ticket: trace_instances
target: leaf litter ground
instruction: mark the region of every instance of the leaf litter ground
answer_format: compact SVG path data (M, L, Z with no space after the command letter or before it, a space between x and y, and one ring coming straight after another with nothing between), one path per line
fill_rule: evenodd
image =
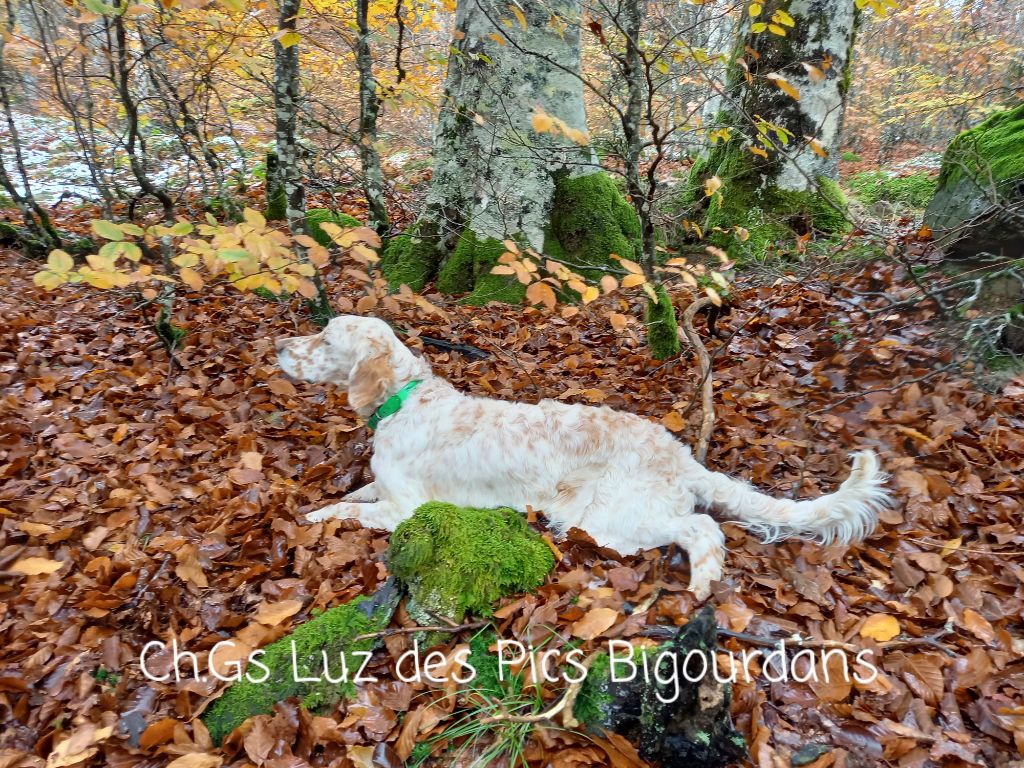
M373 665L380 682L360 687L358 699L317 717L288 704L251 721L217 749L196 717L224 686L215 679L154 682L143 678L137 661L146 642L175 638L204 661L214 643L232 638L239 657L278 638L316 611L373 591L386 579L386 535L345 521L304 527L300 516L369 481L370 436L332 388L292 384L275 365L274 338L312 331L297 305L232 294L185 297L176 321L188 330L176 372L128 300L84 290L46 295L30 283L33 265L7 252L0 259L0 527L0 766L345 766L400 765L415 744L438 734L460 714L452 689L395 679L392 661L410 646L409 635L393 634ZM890 473L898 502L865 545L845 548L790 542L769 546L728 525L727 575L716 591L720 626L741 637L722 636L723 651L757 647L751 639L795 636L880 651L881 678L870 685L742 681L734 689L734 716L757 765L1010 765L1024 748L1024 533L1024 384L1018 378L991 395L943 367L951 358L925 323L928 312L885 312L870 291L904 290L888 266L862 263L850 273L773 287L740 287L727 343L708 341L715 358L716 428L708 463L780 496L826 493L845 477L847 453L861 446L877 450ZM691 353L666 365L649 361L636 319L617 332L605 317L609 311L641 314L618 299L604 298L572 317L505 306L465 308L433 296L435 306L391 300L369 308L359 283L339 275L330 281L339 311L368 310L396 323L442 375L466 392L532 402L545 397L611 406L663 421L687 441L695 435L700 415L688 406L700 379ZM652 624L681 625L696 607L687 592L686 560L675 551L620 558L575 533L558 544L564 557L538 594L512 597L495 614L501 636L557 647L580 635L588 648L611 638L636 639ZM624 739L539 727L525 746L530 766L644 765ZM483 360L423 344L418 335L474 346L490 355ZM157 674L170 668L169 653L159 653L149 665ZM482 745L473 745L454 763L468 765ZM446 652L469 639L454 635Z

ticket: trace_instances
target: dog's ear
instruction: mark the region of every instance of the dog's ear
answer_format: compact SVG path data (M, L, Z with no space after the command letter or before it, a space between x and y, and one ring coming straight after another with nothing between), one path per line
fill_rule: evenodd
M352 369L349 377L348 394L348 399L350 407L358 411L376 403L382 403L387 390L394 382L394 371L390 363L390 355L386 352L378 352L372 356L358 361Z

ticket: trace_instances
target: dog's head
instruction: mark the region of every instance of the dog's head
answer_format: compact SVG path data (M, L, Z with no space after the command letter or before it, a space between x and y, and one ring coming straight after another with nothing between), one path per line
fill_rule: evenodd
M288 375L316 383L331 383L348 389L349 405L359 413L370 413L392 394L413 378L421 378L430 371L427 364L415 356L399 341L386 323L376 318L349 315L333 318L320 333L309 336L280 339L276 342L279 364Z

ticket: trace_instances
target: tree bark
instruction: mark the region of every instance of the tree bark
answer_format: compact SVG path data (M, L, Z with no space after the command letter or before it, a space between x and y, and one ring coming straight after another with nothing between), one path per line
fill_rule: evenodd
M490 300L519 301L523 291L490 275L490 267L503 252L502 240L509 238L552 257L595 268L612 253L632 259L639 257L639 226L635 214L600 168L586 137L586 117L580 59L581 0L557 0L553 3L510 6L503 0L462 0L456 10L456 30L434 144L434 173L423 214L413 228L393 240L384 257L384 271L394 289L403 283L418 291L436 275L440 290L450 293L473 291L470 304Z
M298 44L282 45L281 36L296 32L297 20L300 9L300 0L281 0L279 7L279 38L274 41L275 61L274 94L276 154L278 159L276 184L284 189L286 216L290 229L295 233L305 233L305 191L299 167L297 132L297 119L300 103L300 89Z
M741 249L732 238L726 243L732 252L760 256L781 240L818 231L827 233L846 230L845 200L837 184L840 138L850 74L850 62L859 16L854 0L773 0L764 4L760 15L742 22L736 46L737 57L715 126L731 130L731 138L712 147L707 157L697 162L691 172L691 193L695 201L707 204L703 229L744 227L751 237ZM716 175L722 183L721 194L706 199L701 190L706 180ZM785 29L785 36L766 31L754 34L753 25L761 23ZM793 26L777 22L779 10L792 16Z
M389 222L385 203L384 182L380 158L376 145L377 139L377 122L380 105L376 82L373 72L373 64L370 46L370 33L368 20L369 0L357 0L356 7L358 33L356 49L356 60L359 77L360 109L359 128L359 151L363 177L362 182L369 209L369 224L383 239L388 236Z

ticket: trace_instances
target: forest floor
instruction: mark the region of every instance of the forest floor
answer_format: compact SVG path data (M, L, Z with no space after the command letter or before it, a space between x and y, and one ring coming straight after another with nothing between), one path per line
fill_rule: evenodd
M361 686L357 700L317 717L283 704L274 715L255 718L219 749L196 717L225 686L213 678L158 683L142 677L138 658L147 642L174 638L201 657L219 639L259 648L322 609L371 592L386 578L387 535L346 521L305 527L302 515L369 481L370 434L347 408L342 392L288 381L275 364L274 339L313 331L298 305L232 293L187 296L175 321L188 330L174 371L154 334L127 301L79 287L48 294L32 285L33 264L8 251L0 255L0 660L0 765L219 766L400 765L411 744L441 734L460 712L444 688L401 682L389 672L409 636L392 636L373 664L382 682ZM876 650L882 675L872 684L739 681L734 690L734 717L757 766L811 765L1009 765L1024 749L1024 381L1017 379L987 393L955 369L926 308L887 308L880 292L906 299L913 290L890 264L851 261L844 270L827 265L794 282L738 286L736 308L724 323L728 341L708 340L715 357L716 425L708 463L779 497L828 493L845 477L849 452L872 447L890 473L897 503L864 545L827 548L801 541L767 545L728 525L726 573L714 594L722 627L768 639L798 636ZM403 328L438 372L467 393L532 402L546 397L622 408L674 427L684 442L695 438L700 407L689 408L700 377L692 352L662 365L648 359L638 319L618 333L605 318L608 310L641 313L606 296L571 317L520 307L469 308L429 295L436 308L390 302L371 311ZM674 551L619 558L575 533L558 544L564 556L538 593L509 599L495 614L500 636L564 646L577 623L596 607L616 609L617 621L586 644L637 637L648 624L682 625L694 609L684 557ZM538 727L525 752L530 766L643 766L623 739ZM362 284L337 274L329 281L337 310L350 311L362 295ZM421 344L418 334L476 346L489 356L482 361ZM892 620L901 634L887 644L869 637ZM480 743L437 765L469 765ZM721 638L724 650L754 648L747 639ZM657 592L648 612L630 612ZM152 665L158 672L170 664L163 653Z

